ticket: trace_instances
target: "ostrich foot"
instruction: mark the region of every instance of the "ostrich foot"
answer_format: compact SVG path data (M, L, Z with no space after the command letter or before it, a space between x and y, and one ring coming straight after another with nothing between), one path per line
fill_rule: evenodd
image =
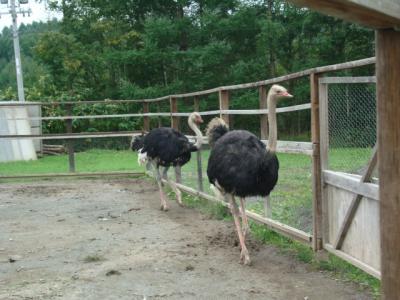
M163 211L168 211L169 209L169 207L165 204L166 205L162 204L161 203L160 210Z
M240 256L240 263L246 265L250 265L251 263L251 262L248 250L245 248L246 249L242 249Z
M179 206L183 207L184 206L182 200L182 194L180 190L176 189L176 193L175 191L176 197L176 201L177 201Z
M168 207L165 194L164 193L161 188L160 190L160 195L161 203L160 210L164 211L168 211L169 208Z

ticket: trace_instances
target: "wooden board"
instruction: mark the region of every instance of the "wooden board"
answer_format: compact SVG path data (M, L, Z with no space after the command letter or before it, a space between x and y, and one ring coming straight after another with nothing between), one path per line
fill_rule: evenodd
M400 2L393 0L379 0L381 1L373 0L290 0L288 1L300 6L305 6L325 14L337 17L349 21L361 24L375 29L396 28L400 28Z
M361 176L359 175L353 175L340 172L325 170L323 173L323 179L324 183L354 193L364 196L377 201L379 200L379 187L377 184L373 183L360 182Z
M379 218L379 202L369 198L363 198L355 215L352 223L349 228L346 239L344 241L341 250L345 253L366 264L377 270L380 270L380 241ZM327 197L329 220L329 236L326 242L332 245L335 241L339 231L349 207L354 194L353 193L336 187L328 185L326 188L327 192Z

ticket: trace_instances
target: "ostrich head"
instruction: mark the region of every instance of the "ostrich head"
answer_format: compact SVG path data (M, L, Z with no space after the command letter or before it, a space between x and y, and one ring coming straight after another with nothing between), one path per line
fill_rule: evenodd
M203 140L202 134L199 128L199 125L204 122L203 121L201 115L197 112L193 112L189 115L188 120L188 124L191 129L195 132L197 139L196 143L193 145L198 149L200 149L202 144L202 140Z
M267 99L268 113L269 133L268 142L268 150L271 152L276 152L277 144L277 127L276 112L276 108L277 100L283 98L289 98L294 97L288 93L287 89L279 85L273 85L270 89L268 93Z
M192 112L189 116L188 121L189 125L190 123L194 124L199 125L204 122L203 121L203 120L201 116L198 112Z
M132 137L131 143L131 147L132 151L138 151L143 148L144 144L143 143L144 139L144 135L143 134L139 136L136 136Z
M289 98L293 97L292 95L288 93L287 89L282 86L275 84L270 88L269 95L274 96L277 98Z

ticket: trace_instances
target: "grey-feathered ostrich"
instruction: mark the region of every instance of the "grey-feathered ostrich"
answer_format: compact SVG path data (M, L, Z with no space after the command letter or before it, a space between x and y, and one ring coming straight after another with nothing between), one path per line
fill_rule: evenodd
M154 167L156 179L159 187L161 202L161 209L165 211L168 210L168 207L165 194L163 190L163 185L162 178L159 167L164 167L163 176L176 194L178 204L182 206L181 191L176 187L175 183L168 178L167 173L170 166L180 167L187 163L191 157L191 152L197 151L201 147L202 141L202 134L198 126L203 121L199 113L193 111L188 118L188 125L196 134L197 140L195 144L191 143L185 135L172 128L164 127L154 129L144 136L136 137L132 140L131 147L133 151L138 151L138 156L139 164L143 164L149 161Z
M260 139L250 132L243 130L236 130L230 131L223 120L219 118L214 118L209 124L207 130L207 134L211 148L211 151L208 163L207 173L210 183L214 185L219 191L227 197L230 203L233 217L238 235L241 248L240 262L246 264L250 264L250 257L245 242L246 233L248 233L249 227L245 211L244 198L248 196L268 196L277 183L279 164L276 154L277 139L276 106L277 100L282 97L292 97L283 86L273 85L269 90L267 99L268 109L269 131L268 148L263 144ZM235 200L235 195L240 198L242 221L242 226L240 223L238 206Z

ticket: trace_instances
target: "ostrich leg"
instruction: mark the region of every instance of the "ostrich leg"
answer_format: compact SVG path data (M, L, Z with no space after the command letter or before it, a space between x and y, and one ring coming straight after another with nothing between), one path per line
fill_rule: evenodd
M234 218L234 222L236 227L236 229L241 247L240 262L246 265L248 265L251 263L249 255L247 248L245 244L245 238L243 234L240 222L239 215L239 210L234 198L234 196L228 193L228 197L231 205L232 214Z
M182 199L181 192L177 187L175 183L168 177L168 171L169 167L165 167L164 169L163 176L167 181L172 190L175 192L177 201L180 206L184 206L183 205Z
M240 197L240 203L242 219L242 226L244 238L249 234L250 230L248 221L245 209L245 199L242 197Z
M160 172L159 167L155 162L154 165L154 166L156 174L156 178L159 189L161 202L161 206L160 209L166 211L168 210L168 206L166 200L166 196L163 190L163 186L162 179Z

